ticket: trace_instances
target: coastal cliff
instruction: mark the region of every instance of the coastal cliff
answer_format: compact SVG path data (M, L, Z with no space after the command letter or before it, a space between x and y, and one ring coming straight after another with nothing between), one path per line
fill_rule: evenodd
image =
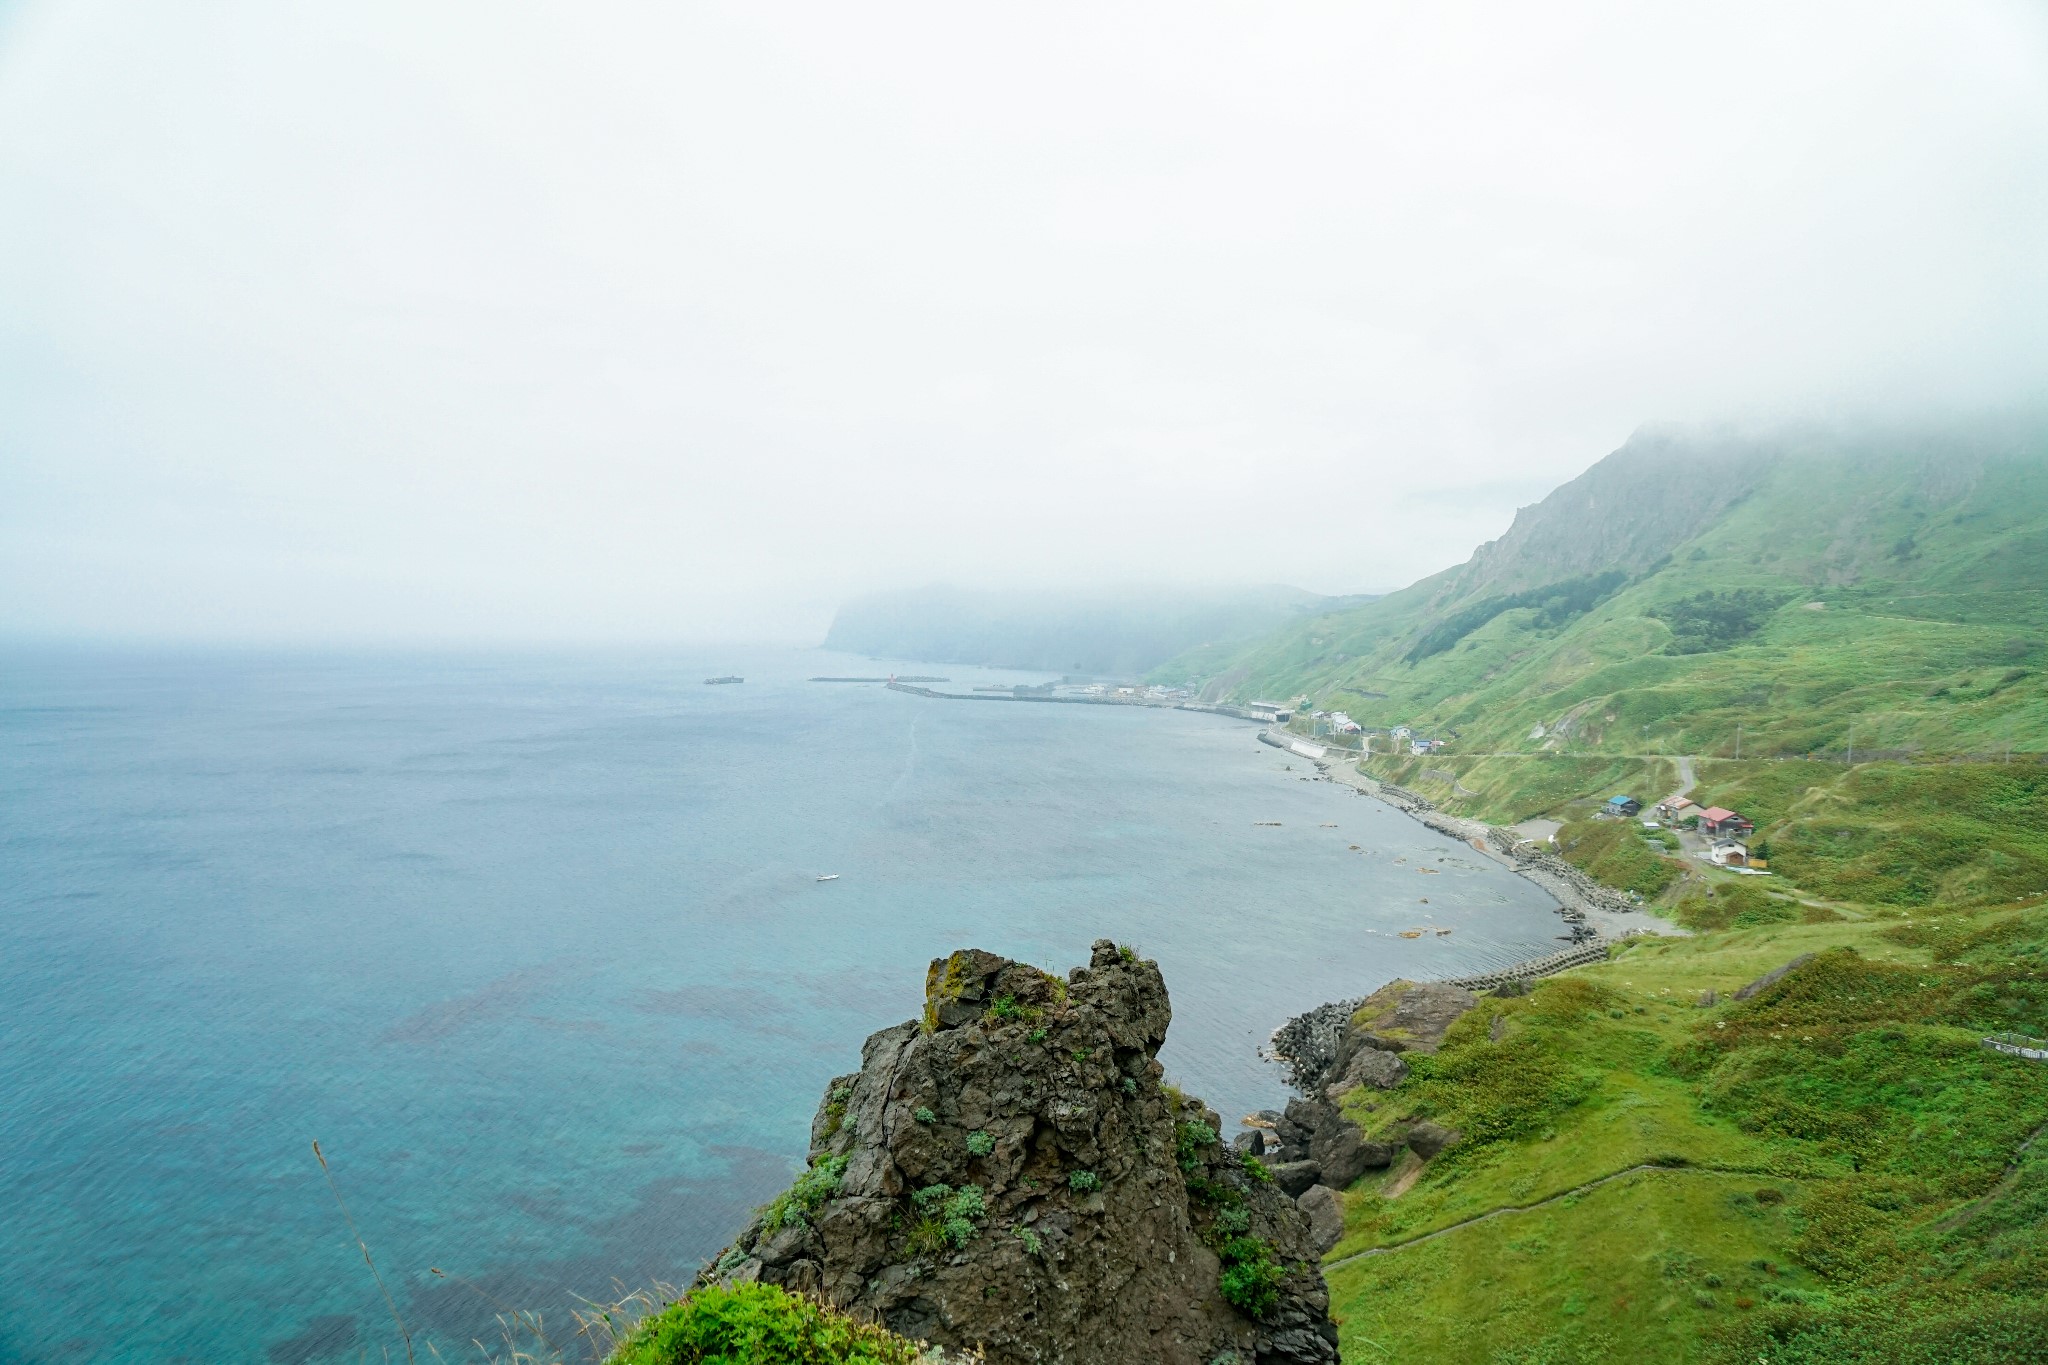
M991 953L965 949L930 965L923 1016L870 1036L858 1071L829 1083L813 1125L809 1169L702 1274L702 1285L761 1282L808 1294L909 1337L983 1352L993 1365L1218 1365L1323 1365L1339 1358L1309 1218L1256 1157L1220 1142L1218 1115L1164 1083L1157 1057L1172 1014L1159 968L1104 939L1065 980Z

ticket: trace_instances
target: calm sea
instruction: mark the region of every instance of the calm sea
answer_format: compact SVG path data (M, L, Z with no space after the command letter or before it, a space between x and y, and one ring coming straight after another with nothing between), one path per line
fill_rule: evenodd
M808 651L487 656L17 652L0 655L0 1361L309 1361L397 1358L397 1335L311 1152L317 1138L406 1321L452 1361L505 1303L538 1310L559 1330L574 1296L685 1278L797 1167L823 1082L856 1066L863 1036L917 1013L928 958L975 945L1064 971L1107 935L1159 959L1173 997L1168 1073L1232 1119L1286 1097L1254 1047L1289 1013L1384 982L1552 948L1561 926L1536 890L1384 807L1301 775L1242 723L1171 711L931 701L807 676L917 670L968 684L1034 676L866 661ZM1398 931L1426 924L1455 930L1404 941Z

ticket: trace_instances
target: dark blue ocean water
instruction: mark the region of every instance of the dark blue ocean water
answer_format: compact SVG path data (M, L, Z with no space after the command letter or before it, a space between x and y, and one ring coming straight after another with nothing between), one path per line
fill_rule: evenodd
M0 654L0 1362L379 1360L398 1338L312 1157L318 1138L406 1319L454 1360L502 1302L542 1310L558 1326L571 1296L685 1278L796 1168L822 1083L855 1065L864 1035L917 1013L927 959L972 944L1065 970L1107 935L1159 959L1175 1003L1168 1072L1232 1119L1286 1093L1254 1048L1285 1016L1326 999L1552 946L1561 927L1539 892L1386 808L1298 775L1245 724L1185 713L1071 706L947 703L803 678L887 670L842 656L792 651L486 656L20 652ZM1450 938L1395 936L1424 922L1454 927ZM967 683L1017 675L922 667ZM746 674L744 687L702 686L726 670Z

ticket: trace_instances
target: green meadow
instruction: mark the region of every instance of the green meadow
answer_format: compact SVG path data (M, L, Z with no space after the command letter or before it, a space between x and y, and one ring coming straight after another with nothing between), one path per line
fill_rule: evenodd
M1607 963L1548 980L1527 996L1483 1000L1397 1090L1348 1100L1371 1130L1421 1116L1457 1129L1465 1139L1426 1165L1408 1163L1362 1181L1346 1194L1346 1235L1326 1261L1347 1360L1819 1362L2001 1362L2048 1359L2048 1151L2022 1147L2048 1124L2048 1067L1984 1049L1981 1036L2002 1029L2048 1030L2048 906L1728 930L1626 945ZM1732 999L1735 988L1809 952L1812 961L1746 1002Z

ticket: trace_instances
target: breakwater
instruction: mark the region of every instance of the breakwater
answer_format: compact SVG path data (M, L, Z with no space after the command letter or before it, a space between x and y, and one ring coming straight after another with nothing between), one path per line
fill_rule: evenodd
M888 690L931 699L994 702L1016 702L1131 707L1177 710L1219 715L1255 722L1265 719L1243 708L1225 704L1177 701L1139 696L1112 696L1064 695L1032 688L1018 687L1008 691L942 692L901 678L887 681Z

